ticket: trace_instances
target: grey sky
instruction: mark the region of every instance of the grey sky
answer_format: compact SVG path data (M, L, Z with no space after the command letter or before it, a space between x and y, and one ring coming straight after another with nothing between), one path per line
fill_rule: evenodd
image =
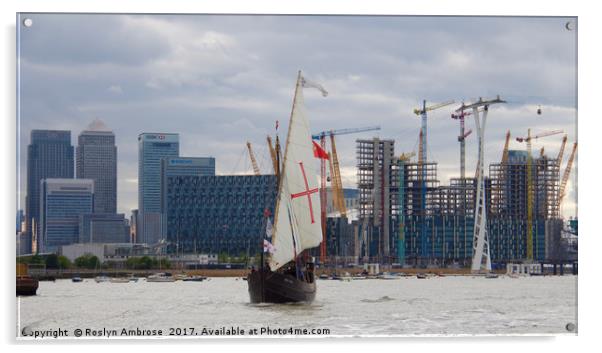
M411 111L424 99L432 103L452 99L459 101L499 95L510 103L492 108L487 129L486 164L500 159L506 130L510 129L514 138L510 148L523 149L514 139L531 127L534 132L563 128L568 134L570 143L574 142L576 107L576 32L565 29L568 18L303 16L131 15L31 14L33 27L21 27L21 151L26 151L31 129L70 129L74 145L76 136L97 116L115 132L118 148L118 210L127 214L137 206L137 135L144 131L180 133L181 156L215 156L218 174L251 172L244 142L252 141L263 171L268 172L270 167L264 136L273 131L274 121L280 120L284 137L297 69L330 91L326 100L317 93L306 92L306 104L313 131L380 125L381 132L339 137L337 144L345 186L355 187L355 138L377 136L396 139L396 153L416 150L420 121ZM428 158L439 162L439 178L444 185L459 173L458 123L448 117L457 104L431 113L429 120ZM562 136L554 136L534 142L534 151L543 146L549 155L557 154ZM467 139L467 174L475 172L476 145L474 135ZM573 177L563 209L566 216L573 214ZM25 191L25 153L20 154L22 187ZM542 105L543 115L536 115L537 106ZM466 128L473 128L473 119L468 119Z

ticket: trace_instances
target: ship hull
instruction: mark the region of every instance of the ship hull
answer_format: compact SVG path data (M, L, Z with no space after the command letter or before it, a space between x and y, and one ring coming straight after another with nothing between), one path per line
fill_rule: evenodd
M248 287L251 303L283 303L306 302L311 302L315 299L316 291L316 285L315 281L310 282L299 280L295 276L278 272L273 272L264 268L265 270L253 271L247 276Z
M31 296L36 295L39 283L37 279L30 277L22 276L16 277L16 296Z

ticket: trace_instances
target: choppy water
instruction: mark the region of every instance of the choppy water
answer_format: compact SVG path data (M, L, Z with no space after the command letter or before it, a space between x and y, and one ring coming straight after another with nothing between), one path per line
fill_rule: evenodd
M88 278L82 283L73 283L69 280L58 280L54 282L41 282L37 296L20 298L20 324L28 330L66 329L71 332L78 328L109 329L136 328L145 329L194 328L198 335L203 328L239 327L246 330L263 327L288 328L330 329L330 335L403 335L426 334L506 334L567 333L566 327L568 323L576 324L576 276L571 276L487 279L475 277L436 277L424 280L411 277L394 280L357 280L350 282L319 280L316 300L312 304L294 305L249 305L246 281L229 278L215 278L201 282L149 283L142 280L137 283L96 283Z

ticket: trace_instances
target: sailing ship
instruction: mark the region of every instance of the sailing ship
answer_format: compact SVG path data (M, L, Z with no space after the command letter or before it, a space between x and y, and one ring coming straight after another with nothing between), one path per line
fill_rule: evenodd
M325 97L328 93L320 86L305 79L299 70L290 118L283 161L280 160L278 135L276 139L277 165L276 171L277 179L277 194L273 226L270 228L269 212L264 212L268 240L262 236L261 262L258 269L253 268L247 278L249 295L251 303L263 303L312 302L316 294L316 279L313 260L305 250L319 246L322 240L320 204L316 175L315 159L318 154L312 141L309 126L304 107L303 87L313 87L319 89Z

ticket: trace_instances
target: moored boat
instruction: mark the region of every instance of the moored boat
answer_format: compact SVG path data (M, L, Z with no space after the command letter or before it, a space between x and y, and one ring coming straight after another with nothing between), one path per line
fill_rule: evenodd
M99 275L101 276L96 276L94 279L96 283L100 283L109 282L110 280L110 278L108 276L104 275Z
M83 282L83 279L79 276L75 276L71 278L72 282L76 283Z
M130 281L130 279L125 277L113 277L112 279L111 277L109 281L112 283L129 283Z
M157 273L147 277L146 281L149 282L174 282L176 281L175 277L171 276L171 274L167 273Z
M207 279L207 277L203 276L187 276L187 277L182 279L182 281L188 282L190 281L197 282L201 282Z
M16 296L31 296L36 295L39 284L38 280L32 277L27 275L28 276L16 276Z

